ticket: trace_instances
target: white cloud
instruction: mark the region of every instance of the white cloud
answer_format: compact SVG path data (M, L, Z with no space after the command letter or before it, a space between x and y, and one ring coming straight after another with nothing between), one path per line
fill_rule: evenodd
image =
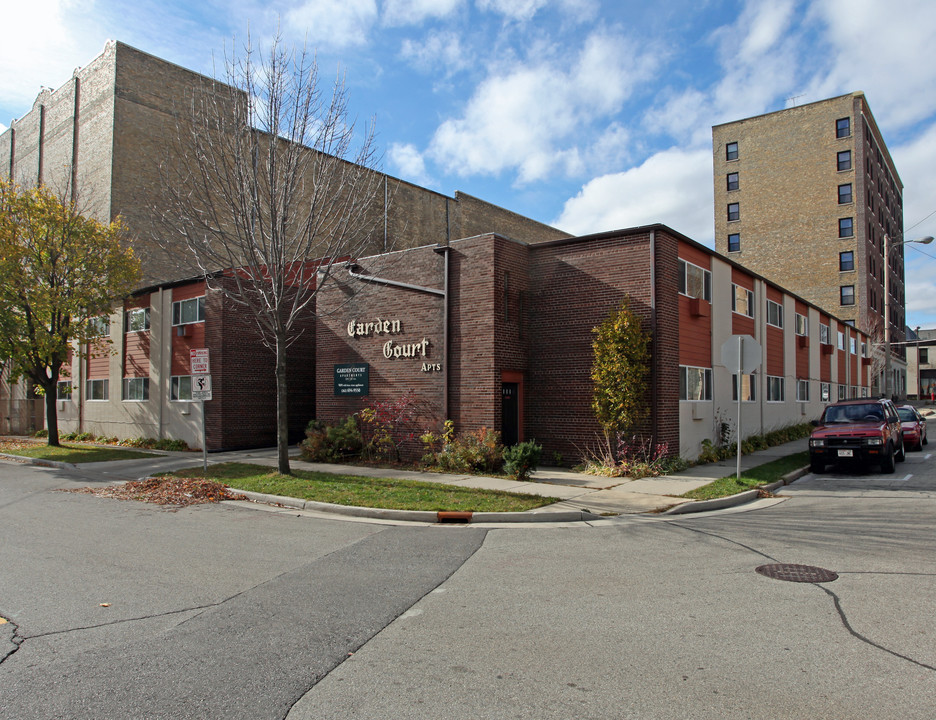
M387 0L383 12L384 23L389 26L395 26L413 24L418 24L430 18L441 18L446 17L456 11L464 4L464 0Z
M713 237L713 209L712 158L710 150L684 150L673 148L654 155L638 167L619 173L605 175L589 181L576 196L567 201L560 216L553 224L575 235L655 223L664 223L694 239L711 244Z
M290 28L292 34L306 36L311 44L337 48L359 46L365 44L378 16L376 0L341 0L341 2L331 2L327 0L306 0L303 4L289 10L286 16L286 26Z
M7 126L1 123L0 124L0 134L1 134L7 130L9 128Z
M866 93L879 122L903 127L926 118L936 110L936 64L931 59L933 31L936 26L936 4L929 0L890 0L885 3L874 0L815 0L811 7L811 16L817 18L826 29L826 39L834 48L832 68L827 77L815 85L816 99L838 93L861 90Z
M431 33L421 42L406 38L401 45L401 56L419 70L438 73L440 66L444 69L444 75L450 75L470 66L471 61L462 46L460 37L454 32L447 31Z
M27 111L43 86L58 87L66 82L76 67L76 58L88 61L102 51L104 43L95 33L82 34L72 19L87 9L84 3L67 0L35 0L27 3L4 3L3 14L4 26L8 28L0 47L0 75L3 79L0 91L0 105L22 108ZM19 32L10 31L11 28L27 29Z
M547 0L478 0L477 7L483 11L491 11L499 13L513 20L524 21L532 19L536 12L547 4Z
M520 183L540 180L557 171L572 175L583 171L583 155L588 155L589 136L596 134L592 126L618 111L635 86L652 76L658 64L658 54L645 43L641 45L618 35L595 33L587 39L578 57L566 62L544 60L534 64L516 64L506 73L491 75L478 86L460 118L447 120L439 126L430 144L429 155L448 171L459 175L496 174L508 168L516 169ZM639 47L644 50L643 56L635 50Z
M401 178L413 183L424 186L429 186L434 183L427 173L424 157L413 144L393 143L389 149L388 154L391 165L396 168Z

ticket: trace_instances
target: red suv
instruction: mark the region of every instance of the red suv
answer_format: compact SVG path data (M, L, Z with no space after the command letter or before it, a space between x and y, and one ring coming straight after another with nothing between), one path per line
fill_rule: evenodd
M827 464L842 460L854 460L866 464L879 464L882 471L888 473L895 471L895 463L905 459L901 422L894 404L890 400L865 398L836 402L826 407L820 420L812 423L817 426L810 436L809 448L812 473L823 473Z

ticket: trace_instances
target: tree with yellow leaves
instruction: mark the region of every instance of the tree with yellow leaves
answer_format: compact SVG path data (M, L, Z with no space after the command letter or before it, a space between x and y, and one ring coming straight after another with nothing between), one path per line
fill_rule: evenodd
M56 406L57 386L73 342L81 348L103 339L94 337L93 322L103 315L108 315L116 304L129 294L140 279L140 265L132 250L121 242L123 233L119 218L108 224L82 216L74 201L64 202L46 187L23 189L0 177L0 356L11 364L11 380L25 378L39 394L44 394L49 445L59 445Z
M602 324L594 328L595 338L593 343L594 359L591 376L594 384L593 409L608 439L616 433L628 431L645 419L647 412L646 398L650 359L650 336L642 327L640 319L630 309L626 296L620 307L612 311Z

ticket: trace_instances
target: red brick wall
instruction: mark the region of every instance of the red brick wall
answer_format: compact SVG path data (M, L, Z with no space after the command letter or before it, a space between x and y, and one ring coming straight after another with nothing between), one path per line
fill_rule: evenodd
M171 375L176 376L190 375L190 349L206 347L205 322L200 322L183 326L187 336L178 336L176 327L172 327L171 356ZM195 282L189 284L176 287L172 289L172 302L206 296L206 287L204 282ZM172 323L171 307L167 322ZM209 317L206 298L206 305L205 318ZM211 362L215 359L210 357Z

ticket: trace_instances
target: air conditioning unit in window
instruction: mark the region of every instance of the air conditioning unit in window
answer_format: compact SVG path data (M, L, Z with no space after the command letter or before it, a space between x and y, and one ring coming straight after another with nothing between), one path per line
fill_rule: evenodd
M809 337L806 335L797 335L798 343L798 347L805 348L809 347Z
M691 298L689 306L690 310L690 314L694 317L710 317L710 303L703 299L693 297L695 298Z

